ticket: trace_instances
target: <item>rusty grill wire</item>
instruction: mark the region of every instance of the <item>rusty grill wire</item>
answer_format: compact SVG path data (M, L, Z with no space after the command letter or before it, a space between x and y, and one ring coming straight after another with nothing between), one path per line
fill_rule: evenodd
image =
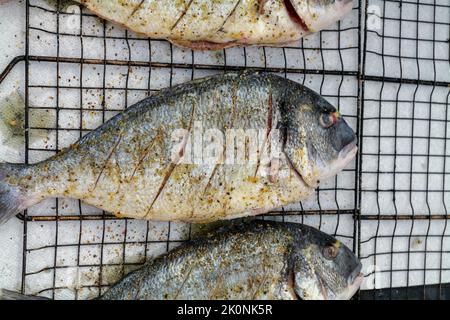
M25 92L26 112L25 163L31 163L45 159L66 147L116 114L157 90L210 74L251 68L279 73L312 88L338 107L358 135L359 153L355 161L335 178L319 187L315 196L299 204L285 207L262 218L304 222L336 236L356 251L365 267L367 289L423 286L421 295L426 296L426 284L438 284L437 298L442 298L441 286L450 280L450 230L447 226L450 196L449 95L449 3L444 1L383 1L371 0L354 2L352 13L333 28L301 41L299 45L280 48L234 48L216 52L195 52L174 47L166 41L145 39L102 20L82 8L81 13L67 13L61 0L53 6L44 1L28 0L26 4L26 56L16 58L1 76L1 82L17 62L25 60ZM73 200L53 199L34 207L20 216L24 223L22 292L56 298L86 299L98 296L112 283L150 258L167 251L192 237L190 224L149 222L117 218ZM44 125L34 125L33 120L41 111L51 115L52 121ZM31 143L33 134L43 131L48 134L45 140ZM67 21L75 17L80 27L67 29ZM375 19L375 28L368 27L370 19ZM421 55L424 48L432 55Z

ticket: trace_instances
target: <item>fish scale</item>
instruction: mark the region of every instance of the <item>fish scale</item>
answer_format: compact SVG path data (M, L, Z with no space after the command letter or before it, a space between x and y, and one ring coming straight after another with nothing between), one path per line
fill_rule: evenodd
M204 300L208 299L235 300L275 299L279 300L310 299L350 299L358 289L364 276L360 273L362 266L356 256L344 245L332 237L312 227L295 223L285 223L270 221L254 221L233 225L222 226L214 232L202 236L146 263L141 268L130 273L108 289L98 300ZM0 300L40 300L46 298L27 296L5 290L0 290Z
M349 299L357 290L363 278L360 274L361 264L350 250L331 237L313 228L295 223L261 222L254 221L237 226L227 226L178 248L161 257L151 261L140 269L130 274L109 289L100 299L105 300L129 299L136 300L194 299L198 300L213 299L238 300L273 299L281 300L306 299ZM337 249L335 258L329 260L322 255L322 249L330 246Z
M101 299L120 299L129 297L129 285L139 280L139 290L134 291L131 299L190 299L194 298L199 299L292 299L296 298L288 288L288 267L286 249L291 246L293 239L288 233L280 232L276 229L270 229L257 233L250 229L247 233L241 232L219 233L219 235L206 240L195 241L191 246L186 246L175 251L160 259L156 259L145 267L123 280L107 292Z
M321 128L319 117L336 117L329 113L336 110L319 95L297 83L269 73L259 72L241 72L213 76L163 90L136 104L87 135L67 149L43 162L31 165L0 164L0 190L6 190L0 197L0 220L49 197L67 197L81 200L85 203L119 216L164 221L207 222L259 214L303 199L313 192L316 181L321 179L321 172L330 172L334 175L353 158L355 149L351 142L355 140L354 133L341 117L334 128ZM214 146L206 137L210 136L223 142ZM281 139L278 128L286 128L285 138ZM336 151L335 146L349 146Z

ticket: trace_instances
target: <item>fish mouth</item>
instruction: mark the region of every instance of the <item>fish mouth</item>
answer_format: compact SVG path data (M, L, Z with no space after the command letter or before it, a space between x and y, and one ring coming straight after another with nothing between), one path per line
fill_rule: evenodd
M350 300L359 289L364 279L364 275L361 271L362 267L361 263L358 263L358 265L353 271L350 275L347 280L347 286L336 298L336 300Z
M344 159L352 159L356 154L358 149L357 144L357 138L355 137L352 141L345 146L343 147L339 153L339 158Z
M344 291L336 297L336 300L350 300L355 294L359 289L364 279L364 275L362 273L358 273L351 283L350 283Z
M283 0L285 6L290 17L292 21L299 25L305 32L309 32L310 31L309 28L303 18L299 15L295 9L294 5L292 4L291 0Z
M361 275L362 265L359 261L358 264L353 271L352 271L347 280L347 284L350 286L351 285L355 282L355 279L359 277Z

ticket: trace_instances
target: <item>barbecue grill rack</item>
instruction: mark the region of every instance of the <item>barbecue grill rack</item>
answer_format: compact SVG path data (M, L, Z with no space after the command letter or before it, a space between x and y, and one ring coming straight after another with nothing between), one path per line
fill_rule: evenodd
M278 73L311 87L339 108L357 134L359 141L359 152L356 160L335 178L321 185L314 197L296 205L286 207L260 218L303 222L335 235L357 252L365 268L367 289L386 288L388 294L382 298L395 298L395 287L406 287L405 297L425 297L428 285L435 285L435 298L444 298L445 283L450 281L450 228L448 224L450 205L450 120L449 99L450 65L449 60L450 4L447 0L388 1L364 0L354 1L354 9L345 19L329 29L301 40L299 44L278 48L233 48L215 52L195 52L173 46L166 41L146 39L100 19L80 6L67 6L66 1L26 0L26 55L16 57L0 76L0 84L18 63L25 62L25 127L24 162L30 163L45 159L72 143L117 113L159 89L211 74L250 68ZM22 292L56 298L95 298L125 273L137 267L151 257L167 251L192 237L192 225L179 223L148 222L117 218L73 200L57 199L46 201L19 216L24 222ZM33 126L30 118L40 112L50 114L54 121L41 126ZM33 135L44 130L48 136L41 141L33 140ZM414 287L414 294L409 294L408 287Z

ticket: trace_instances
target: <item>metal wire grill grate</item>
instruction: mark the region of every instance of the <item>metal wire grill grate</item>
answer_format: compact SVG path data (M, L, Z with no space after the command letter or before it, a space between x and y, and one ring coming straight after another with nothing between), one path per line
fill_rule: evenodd
M350 15L330 29L304 39L299 44L280 48L234 48L216 52L195 52L175 47L164 41L145 39L102 20L85 10L71 12L64 0L52 5L42 0L27 0L26 5L26 33L25 78L26 118L25 161L30 163L46 159L100 125L119 112L157 90L209 74L252 68L280 73L317 91L340 109L359 137L360 153L356 160L335 178L321 185L315 196L301 203L280 209L283 215L275 214L267 218L304 222L336 236L358 252L367 271L366 288L423 285L450 282L450 232L448 227L450 147L447 147L450 127L448 83L450 79L448 44L450 5L444 1L357 1ZM34 207L24 214L24 235L22 292L57 298L94 298L124 274L149 259L191 238L191 226L187 224L147 222L116 218L76 201L55 198ZM43 114L51 120L40 124L34 120Z
M449 80L450 70L449 57L450 3L443 1L376 1L370 0L367 7L375 6L385 13L378 30L365 30L363 70L368 79L381 78L376 81L365 81L362 88L363 93L361 126L362 138L360 177L361 181L360 200L362 216L360 250L364 262L375 266L369 277L374 286L387 288L400 287L423 286L419 293L406 290L402 297L423 298L430 295L425 284L439 284L432 296L436 298L444 298L443 283L448 283L450 278L450 233L447 227L450 195L449 173L450 155L448 148L449 128ZM387 297L393 296L391 290Z

